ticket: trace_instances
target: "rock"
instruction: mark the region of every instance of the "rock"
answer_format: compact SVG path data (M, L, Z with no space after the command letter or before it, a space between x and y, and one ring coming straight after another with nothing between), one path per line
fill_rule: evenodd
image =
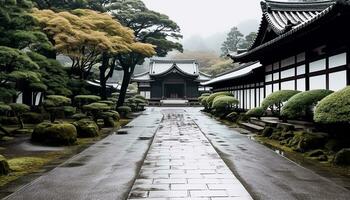
M270 137L270 139L279 140L281 136L282 132L280 131L274 131Z
M279 123L277 126L278 129L280 129L284 132L294 131L295 129L293 125L284 123Z
M77 130L74 125L66 123L58 123L56 124L47 122L43 122L43 123L37 125L34 130L31 138L33 142L41 143L41 144L58 146L65 145L72 145L76 142L77 138Z
M328 137L328 134L322 133L312 133L304 132L302 135L301 139L298 144L298 149L299 149L303 152L310 150L324 147Z
M89 119L82 119L73 123L72 124L76 127L78 136L80 138L84 138L97 137L99 134L99 128L97 124L93 121Z
M262 133L262 136L266 137L270 137L272 134L274 130L272 127L267 126L267 128L266 126Z
M0 156L0 175L6 175L10 173L10 168L8 163L5 157L1 155Z
M337 165L350 165L350 148L346 148L344 149L343 149L336 153L336 154L334 158L334 163Z
M318 157L322 155L325 155L324 151L320 149L316 149L316 150L311 151L307 153L307 156L310 157Z
M287 131L289 132L282 132L281 137L284 139L286 139L294 137L294 133L291 131Z

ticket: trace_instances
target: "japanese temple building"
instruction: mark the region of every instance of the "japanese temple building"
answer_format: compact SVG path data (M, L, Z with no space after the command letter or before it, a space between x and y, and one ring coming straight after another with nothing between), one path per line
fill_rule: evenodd
M209 87L205 86L201 86L200 83L210 80L210 76L203 73L199 71L199 67L198 63L194 60L169 60L151 59L149 69L147 72L137 75L132 78L132 82L137 82L140 94L148 99L152 101L158 101L167 99L178 100L197 100L198 96L203 92L210 89Z
M239 67L230 71L220 75L209 81L201 84L204 86L209 86L213 87L213 91L231 91L240 101L239 108L248 109L260 106L263 99L274 91L289 89L303 91L315 89L327 89L335 91L339 90L350 84L350 31L349 27L350 23L350 0L309 1L299 2L292 1L286 2L280 2L265 0L261 5L263 13L259 30L256 39L247 51L243 53L234 55L228 55L236 62L241 63Z

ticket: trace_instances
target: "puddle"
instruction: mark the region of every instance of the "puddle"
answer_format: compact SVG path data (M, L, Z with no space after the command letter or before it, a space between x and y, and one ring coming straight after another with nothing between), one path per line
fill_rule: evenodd
M138 138L140 139L138 140L151 140L152 138L153 137L149 137L143 136L145 137L142 136Z
M67 163L61 166L62 167L79 167L84 165L84 163L76 162L69 162L71 163Z

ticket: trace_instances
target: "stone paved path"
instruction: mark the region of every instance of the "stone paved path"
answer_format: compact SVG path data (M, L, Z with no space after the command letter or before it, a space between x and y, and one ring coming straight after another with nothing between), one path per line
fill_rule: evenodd
M193 119L182 110L163 110L164 118L158 130L142 167L139 175L134 184L129 196L130 200L142 199L149 200L161 200L165 199L176 200L183 200L187 199L200 200L215 200L238 199L243 200L252 198L243 186L226 165L194 122Z

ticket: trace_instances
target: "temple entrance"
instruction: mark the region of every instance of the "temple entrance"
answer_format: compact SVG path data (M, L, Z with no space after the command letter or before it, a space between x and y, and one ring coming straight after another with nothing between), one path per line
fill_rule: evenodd
M165 97L168 99L182 99L184 98L184 94L185 86L184 84L166 84L164 85Z

